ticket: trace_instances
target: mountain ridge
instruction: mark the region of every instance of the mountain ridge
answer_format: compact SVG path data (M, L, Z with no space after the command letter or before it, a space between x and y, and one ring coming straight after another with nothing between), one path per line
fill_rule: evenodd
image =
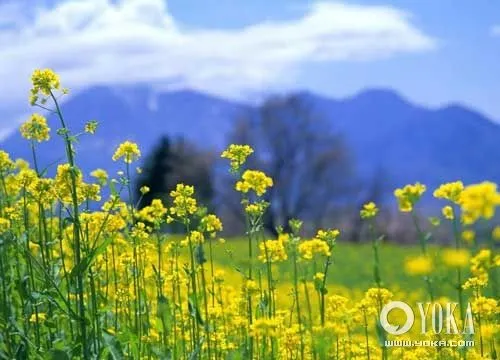
M500 125L479 112L464 105L453 103L433 109L413 103L393 89L373 88L364 90L347 97L336 99L305 90L291 92L321 116L339 133L343 136L354 157L360 177L366 179L381 170L386 174L388 187L400 186L405 183L419 180L435 187L439 182L461 179L469 183L485 179L500 182L500 170L494 166L500 162L500 150L497 145L500 139ZM177 89L173 91L159 91L147 86L124 86L120 87L98 86L71 96L62 106L74 132L80 131L88 120L98 120L100 125L96 135L81 137L78 157L81 166L87 173L97 167L108 168L115 171L119 166L110 160L115 147L124 140L138 141L145 155L150 151L161 134L185 138L205 148L219 151L227 145L229 134L239 117L257 113L255 105L188 89ZM1 142L0 146L10 152L13 157L31 158L28 144L16 131ZM61 141L54 140L49 144L39 144L40 162L50 164L63 150ZM48 118L54 138L57 126L53 118Z

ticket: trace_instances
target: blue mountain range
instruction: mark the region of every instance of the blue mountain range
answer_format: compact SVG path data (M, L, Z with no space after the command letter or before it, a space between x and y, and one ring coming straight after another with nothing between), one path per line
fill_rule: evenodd
M467 183L488 180L500 182L500 125L471 109L460 105L451 105L437 109L431 109L413 104L394 91L385 89L370 89L345 99L334 99L308 92L298 92L294 94L329 123L334 131L342 135L351 153L360 177L368 178L376 173L383 174L385 184L390 188L419 180L432 188L442 182L460 179ZM132 140L138 142L144 154L149 152L162 134L184 138L210 150L219 151L229 143L228 135L240 117L256 110L256 105L229 100L191 90L159 92L147 87L106 87L102 86L89 89L73 96L63 104L63 112L73 132L81 131L88 120L96 120L100 123L96 135L79 137L77 164L87 173L96 168L103 168L118 171L122 165L113 162L111 158L116 146L124 140ZM56 118L49 117L53 140L40 144L38 150L40 163L50 167L64 155L62 140L54 132L59 126ZM0 147L6 150L14 157L31 158L31 151L27 142L16 131L0 143Z

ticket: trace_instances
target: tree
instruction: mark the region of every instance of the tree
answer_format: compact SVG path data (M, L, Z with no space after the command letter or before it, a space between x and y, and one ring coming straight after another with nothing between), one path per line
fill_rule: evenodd
M136 183L136 192L138 197L141 197L140 191L141 187L145 186L149 187L150 191L144 195L139 206L141 208L150 204L153 199L158 198L162 200L164 204L168 204L169 193L175 188L178 183L182 183L194 186L197 198L202 204L209 207L212 201L214 193L212 181L212 172L213 158L212 154L202 151L191 144L182 139L171 140L167 137L163 136L144 162L143 170Z
M301 218L313 226L320 226L322 222L331 212L336 204L343 201L352 194L352 183L353 173L352 162L342 137L332 131L331 125L316 113L299 94L280 97L273 97L264 102L258 109L257 113L248 114L237 123L232 135L232 143L247 143L254 147L256 151L249 159L248 166L263 169L275 182L267 196L271 204L265 223L266 228L270 233L276 234L276 227L280 226L287 230L289 219Z

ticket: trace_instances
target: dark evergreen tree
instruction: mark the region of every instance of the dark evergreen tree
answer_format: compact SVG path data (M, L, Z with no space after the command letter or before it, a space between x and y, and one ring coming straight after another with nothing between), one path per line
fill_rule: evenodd
M158 143L152 151L146 158L143 166L143 170L136 183L136 190L137 198L141 197L140 189L144 186L149 187L150 191L143 195L139 207L141 208L150 204L153 199L161 199L167 207L169 203L169 193L175 188L178 183L182 183L194 186L197 199L203 205L210 208L214 194L212 179L212 173L213 157L211 153L199 149L194 146L183 139L177 139L171 140L166 136L162 136Z

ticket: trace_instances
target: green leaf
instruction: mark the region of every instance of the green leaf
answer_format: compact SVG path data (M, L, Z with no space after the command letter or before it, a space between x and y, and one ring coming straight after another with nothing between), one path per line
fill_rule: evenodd
M204 250L202 245L198 245L195 249L195 257L197 264L201 264L200 265L207 262L207 260L205 256Z
M107 238L102 244L95 248L91 250L89 254L82 259L70 272L70 278L75 278L79 274L84 274L90 266L95 258L106 250L107 246L112 242L112 238Z
M163 332L168 335L169 334L172 327L172 321L173 323L171 307L169 300L164 296L160 296L158 299L158 305L157 316L161 321L162 326L163 328Z
M49 354L50 354L49 357L51 360L70 360L70 358L68 354L64 351L62 350L58 350L52 349L54 350L51 350Z
M197 321L200 325L204 325L204 322L201 316L201 314L199 310L194 304L194 303L190 297L188 300L188 307L190 315L197 320Z
M381 345L379 346L385 346L385 342L387 339L387 335L380 322L378 318L376 321L376 332L379 344Z
M106 347L110 354L112 359L117 360L124 360L125 358L120 344L116 337L105 331L103 333L104 344L105 342Z

